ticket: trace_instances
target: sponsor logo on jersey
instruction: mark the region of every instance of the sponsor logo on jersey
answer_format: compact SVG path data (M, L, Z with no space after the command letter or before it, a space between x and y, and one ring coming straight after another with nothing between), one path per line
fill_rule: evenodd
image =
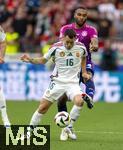
M80 57L80 52L76 52L76 57Z
M87 36L87 31L83 31L82 34L82 36L85 36L83 37Z
M63 57L65 56L65 52L61 51L63 52L60 52L60 56Z

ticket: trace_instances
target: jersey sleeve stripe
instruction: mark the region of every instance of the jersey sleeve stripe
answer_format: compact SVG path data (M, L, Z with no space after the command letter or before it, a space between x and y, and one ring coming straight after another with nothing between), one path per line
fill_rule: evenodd
M57 48L55 49L54 50L51 54L51 58L53 56L54 58Z

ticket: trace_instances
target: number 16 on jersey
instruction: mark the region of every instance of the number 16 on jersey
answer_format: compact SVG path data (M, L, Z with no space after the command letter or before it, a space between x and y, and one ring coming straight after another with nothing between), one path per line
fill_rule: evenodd
M73 66L74 65L74 61L71 57L71 59L66 59L66 66Z

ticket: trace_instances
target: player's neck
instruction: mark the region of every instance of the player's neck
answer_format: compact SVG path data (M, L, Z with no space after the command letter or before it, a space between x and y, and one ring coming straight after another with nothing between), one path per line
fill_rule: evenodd
M64 45L65 49L69 51L74 47L75 43L75 41L73 45L69 50L67 47L66 48L64 41L63 43L63 47Z
M85 26L85 22L84 24L80 26L76 23L75 22L75 27L76 29L80 29L84 27Z

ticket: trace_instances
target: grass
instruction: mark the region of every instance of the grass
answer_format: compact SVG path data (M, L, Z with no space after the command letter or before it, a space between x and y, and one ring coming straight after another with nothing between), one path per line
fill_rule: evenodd
M123 150L123 103L116 103L114 104L110 103L98 102L92 110L87 109L85 105L79 119L76 123L75 125L75 129L78 139L75 141L69 140L65 142L60 141L59 138L60 132L60 128L55 125L53 119L55 115L57 112L56 104L55 103L44 117L42 121L42 124L50 125L51 131L51 150ZM34 101L28 101L24 102L16 101L7 101L8 113L10 119L12 124L28 124L34 111L35 111L38 106L39 103ZM69 109L69 111L72 106L72 103L68 103ZM1 119L0 117L0 124L2 124Z

